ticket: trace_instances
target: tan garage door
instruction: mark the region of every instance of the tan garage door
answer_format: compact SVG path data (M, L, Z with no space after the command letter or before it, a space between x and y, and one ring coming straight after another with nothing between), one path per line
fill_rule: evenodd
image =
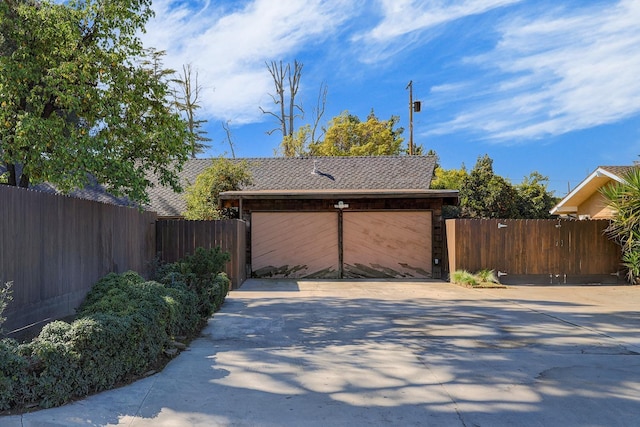
M251 246L252 276L257 277L321 278L430 278L432 260L431 211L348 212L344 211L341 218L339 212L253 212L251 223Z
M338 278L338 212L252 212L251 223L251 254L253 275L258 277L323 278Z
M432 252L432 228L430 211L408 212L351 212L345 211L343 215L343 261L344 277L366 277L431 278Z

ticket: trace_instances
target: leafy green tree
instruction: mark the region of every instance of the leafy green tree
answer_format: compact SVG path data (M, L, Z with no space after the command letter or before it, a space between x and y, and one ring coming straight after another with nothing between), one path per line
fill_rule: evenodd
M615 214L606 230L607 236L621 246L623 264L628 270L627 277L631 283L640 284L640 168L634 168L623 177L623 182L601 188L601 192L608 201L608 205Z
M507 180L500 176L495 174L493 170L493 161L487 154L478 158L477 163L464 180L459 196L460 200L461 213L462 217L479 218L518 218L517 192Z
M545 219L550 217L549 211L557 201L553 194L547 190L548 178L535 171L525 177L521 184L514 186L506 179L494 173L493 168L493 160L487 155L479 157L476 164L471 172L465 176L465 170L436 171L436 178L431 188L458 188L460 192L460 200L461 216L475 218L512 218Z
M280 150L284 157L295 157L309 155L309 147L312 127L308 124L301 127L292 135L286 135L283 139L280 146Z
M345 156L350 154L351 147L356 146L360 142L360 137L358 133L358 127L361 122L357 116L349 114L347 110L339 115L330 120L328 127L325 133L324 141L320 141L310 146L310 150L311 154L319 156L336 156L340 155Z
M18 5L32 4L32 1L28 0L14 0L12 1L6 1L6 14L3 15L4 20L0 20L0 56L10 56L16 49L16 45L15 41L7 37L12 29L17 18L16 10Z
M154 172L161 184L180 189L177 171L188 156L186 123L169 103L169 78L153 68L153 59L143 47L138 37L152 13L150 0L71 0L60 5L44 0L37 2L6 0L0 3L0 28L2 32L0 68L0 159L8 168L8 185L28 186L40 182L51 182L64 192L87 185L90 175L116 195L125 195L135 201L148 202L146 190L151 184L146 176Z
M212 161L212 165L200 174L196 179L195 183L187 188L185 196L187 204L187 209L184 215L186 219L195 220L209 220L230 218L234 218L234 213L228 210L219 209L219 193L227 191L235 191L239 190L244 186L252 184L252 177L250 172L248 163L246 161L234 162L228 159L221 157Z
M468 176L468 173L464 164L463 164L460 169L445 169L438 165L436 165L434 172L434 177L431 183L431 189L441 189L460 190L462 187L465 180ZM445 205L442 209L443 218L458 218L461 214L461 207L458 205ZM436 155L434 151L430 149L429 154Z
M431 189L447 189L460 190L462 187L466 178L468 177L468 173L463 163L460 169L445 169L439 166L436 166L433 179L431 185Z
M519 214L519 218L540 219L546 219L551 218L550 211L557 202L557 199L547 189L548 177L542 175L535 170L529 175L524 177L523 182L515 186L518 197L517 202Z
M333 118L330 122L323 141L310 145L310 154L318 156L359 156L382 155L397 155L401 153L401 146L403 139L401 135L404 129L395 127L399 119L396 115L387 120L379 120L372 111L363 123L358 117L346 111L340 115Z

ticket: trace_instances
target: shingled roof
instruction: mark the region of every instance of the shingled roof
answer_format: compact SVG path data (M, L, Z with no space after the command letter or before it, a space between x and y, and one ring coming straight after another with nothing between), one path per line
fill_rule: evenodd
M601 169L605 171L609 172L617 177L622 178L634 169L638 167L639 166L635 165L633 166L599 166L598 169Z
M625 165L623 166L600 166L594 171L571 191L550 210L551 215L571 215L576 213L579 206L599 191L599 189L612 181L623 182L624 176L639 165Z
M277 190L429 190L436 162L435 156L370 156L368 157L308 157L286 158L257 158L231 159L235 162L244 161L248 163L254 183L241 189L249 191ZM183 194L175 193L170 188L159 186L150 189L149 195L151 200L150 209L165 217L180 216L187 209ZM183 188L193 184L197 176L212 164L213 159L192 159L187 161L181 174Z
M76 189L67 194L67 196L120 206L129 207L134 207L138 206L125 197L118 197L111 194L91 176L89 176L87 185L81 189ZM46 182L36 184L29 187L30 190L54 194L63 194L57 187L50 183ZM6 167L4 165L0 165L0 176L7 171ZM17 167L19 172L21 172L19 164Z

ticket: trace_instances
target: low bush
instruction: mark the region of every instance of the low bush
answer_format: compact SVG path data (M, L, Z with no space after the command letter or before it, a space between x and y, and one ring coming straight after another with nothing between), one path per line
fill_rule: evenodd
M471 273L465 270L457 270L451 274L451 281L454 283L460 284L468 286L474 286L478 284L476 277Z
M473 274L465 270L458 270L452 273L449 280L453 283L460 284L469 287L505 287L500 285L499 281L495 274L494 270L483 269Z
M12 282L6 282L0 289L0 335L2 332L2 325L6 319L3 315L3 313L6 308L8 304L12 299L12 289L11 291Z
M228 277L222 271L230 256L228 252L222 252L219 246L211 249L197 248L194 254L186 257L181 261L164 265L158 268L156 279L168 287L184 286L195 292L198 298L198 311L200 315L205 316L217 310L228 293L230 284Z
M494 270L482 269L484 270L477 271L475 275L479 280L480 282L491 283L499 283L499 282Z
M626 269L626 277L629 283L636 285L640 285L640 245L636 244L632 244L627 250L623 251L622 256L622 264Z
M71 323L56 321L45 326L37 337L30 342L20 344L10 339L0 340L0 410L30 407L47 408L63 404L74 398L111 388L115 385L141 376L159 362L175 338L194 336L210 315L222 305L229 289L230 281L221 271L229 256L218 249L199 250L192 256L180 262L163 266L164 273L161 281L145 281L138 273L108 274L95 284L78 310L77 319Z
M29 366L27 359L21 356L18 350L18 344L15 340L9 339L0 340L0 409L8 409L11 404L21 404L23 399L25 375Z

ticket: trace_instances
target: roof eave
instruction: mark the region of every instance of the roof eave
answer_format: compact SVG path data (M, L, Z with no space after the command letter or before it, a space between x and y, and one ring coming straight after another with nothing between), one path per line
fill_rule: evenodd
M550 210L550 214L552 215L571 214L577 213L578 210L577 206L566 206L560 207L556 206Z
M605 177L620 182L621 182L621 178L614 174L600 167L599 167L586 178L549 211L553 215L563 213L572 213L577 211L566 210L574 207L577 203L573 202L582 191L586 187L593 181ZM572 206L567 206L570 202Z
M409 189L388 189L386 190L254 190L234 191L222 192L219 196L221 200L247 199L308 199L312 198L319 199L348 198L357 199L386 198L452 198L457 200L458 196L458 190L431 190Z

